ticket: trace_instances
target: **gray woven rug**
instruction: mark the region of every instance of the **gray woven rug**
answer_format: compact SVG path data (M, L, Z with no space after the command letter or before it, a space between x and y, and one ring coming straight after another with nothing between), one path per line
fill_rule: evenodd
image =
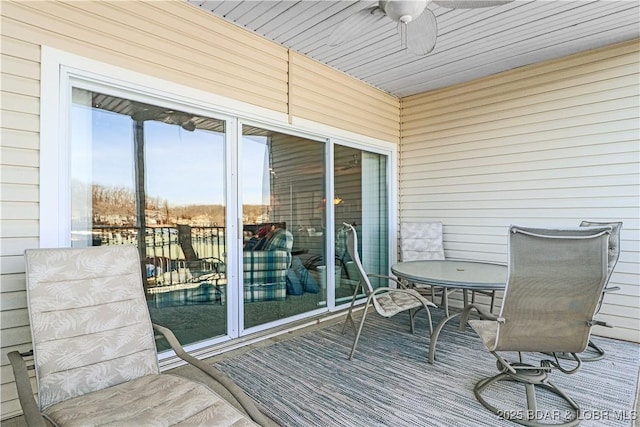
M441 333L434 365L427 363L428 338L426 334L426 321L419 319L415 335L410 335L407 318L403 313L388 320L371 313L363 332L353 361L347 359L354 335L352 328L345 335L341 334L341 324L303 334L266 347L253 349L232 359L219 362L215 365L227 373L256 400L266 413L283 426L515 426L512 422L501 419L483 407L474 397L473 388L477 381L497 373L495 358L483 347L480 340L470 328L465 334L457 332L457 320L451 321ZM564 389L582 407L581 426L631 426L635 417L634 404L640 364L640 345L631 343L595 337L594 341L607 350L608 356L604 361L585 363L578 373L569 376L554 370L551 377L553 382ZM518 409L526 407L523 387L507 383L487 390L485 398L498 407L513 411L519 417ZM557 399L548 392L538 396L538 405L546 423L552 423L566 416L567 408L557 405ZM540 354L527 354L526 361L538 361ZM439 319L435 309L434 325Z

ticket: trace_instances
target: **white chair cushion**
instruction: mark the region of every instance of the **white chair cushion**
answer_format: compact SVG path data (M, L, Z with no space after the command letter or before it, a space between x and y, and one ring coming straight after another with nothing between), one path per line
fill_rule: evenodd
M429 223L401 223L400 227L401 249L401 255L402 261L439 259L445 259L443 244L443 238L442 223L435 222Z
M422 303L432 306L434 305L426 300L415 291L405 292L401 292L390 290L389 292L377 295L376 296L373 303L378 305L378 313L385 317L389 317L406 310L425 306Z

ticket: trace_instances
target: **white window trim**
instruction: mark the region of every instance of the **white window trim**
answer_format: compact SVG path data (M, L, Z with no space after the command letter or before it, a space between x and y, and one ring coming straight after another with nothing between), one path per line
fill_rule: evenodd
M211 114L234 117L291 133L304 134L313 139L337 139L343 144L389 155L390 161L389 180L390 206L397 206L396 189L396 167L398 146L390 142L357 134L312 121L295 117L289 125L289 115L236 100L83 57L47 46L42 46L41 51L40 147L40 247L57 247L70 246L70 219L69 196L69 171L64 157L68 151L67 124L69 120L68 111L69 99L66 91L70 79L77 78L120 89L190 106L194 109L201 108ZM394 231L397 213L393 209L390 213L390 244L396 240Z

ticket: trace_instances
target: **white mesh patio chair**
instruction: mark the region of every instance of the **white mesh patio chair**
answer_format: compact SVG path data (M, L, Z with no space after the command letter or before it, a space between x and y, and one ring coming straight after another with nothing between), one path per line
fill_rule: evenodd
M121 426L167 426L172 425L231 426L267 425L271 423L258 409L250 398L223 373L184 352L170 330L151 323L143 289L141 264L137 249L132 246L102 246L104 247L26 250L26 270L27 300L33 347L33 365L35 369L38 401L34 399L24 355L15 351L7 354L12 364L25 419L29 426L55 425L60 426L116 425ZM234 405L203 383L168 373L160 373L153 329L164 335L178 356L201 370L203 375L218 382L234 401Z
M462 312L460 329L464 330L470 311L476 308L481 316L481 320L468 320L469 324L481 338L485 347L496 357L499 374L479 381L474 388L474 394L481 404L498 415L516 414L512 421L526 426L575 425L580 421L578 404L548 379L549 373L553 368L570 375L581 368L580 354L587 347L592 327L601 323L594 319L607 278L607 249L612 227L581 227L562 229L548 229L511 226L509 230L509 272L500 314L494 317L474 305L467 306ZM524 385L527 408L510 407L499 409L486 399L483 393L487 388L493 400L513 394L512 388L500 388L500 381L510 383L514 382ZM554 355L559 353L570 354L574 362L565 361L563 367L558 357L541 360L539 366L524 363L522 352L539 352ZM535 392L541 388L555 395L559 408L541 410ZM540 419L546 413L565 413L565 407L569 408L568 417L556 420ZM510 363L498 352L517 352L519 361ZM548 392L543 402L547 405L550 399Z
M445 260L445 255L443 241L443 224L440 222L400 222L400 251L401 261L428 260ZM417 290L423 295L428 295L433 302L439 295L441 299L440 303L447 317L449 316L449 307L448 300L449 294L457 290L448 290L432 286L428 286L428 291L424 284L418 284L410 283L409 285ZM475 303L476 292L490 297L490 311L493 311L495 303L495 291L471 291L471 302ZM462 290L463 294L464 305L468 304L467 290Z
M342 333L344 334L349 323L357 330L349 357L352 359L368 313L368 309L372 306L379 315L388 318L402 312L407 312L409 317L411 333L415 333L414 320L415 315L423 308L426 312L430 336L433 331L431 315L429 307L437 307L413 289L409 289L397 279L386 275L367 274L362 264L358 251L358 243L356 229L348 224L344 224L347 242L347 250L358 271L359 278L343 328ZM367 298L359 325L357 329L352 315L355 303L361 293L361 288ZM369 277L374 277L392 281L397 284L398 288L384 287L374 288Z

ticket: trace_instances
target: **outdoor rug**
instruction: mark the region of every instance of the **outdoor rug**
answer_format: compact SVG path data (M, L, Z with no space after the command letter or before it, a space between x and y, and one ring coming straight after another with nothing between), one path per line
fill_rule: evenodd
M434 365L427 363L428 340L424 315L416 323L416 335L410 334L406 315L400 314L389 320L370 313L353 360L349 361L348 356L354 336L353 328L341 335L342 323L298 335L271 345L252 349L236 357L215 364L229 375L254 398L266 413L282 426L514 426L513 422L502 419L483 407L474 397L473 388L479 380L497 373L496 360L483 346L480 339L469 327L465 333L457 332L458 319L449 322L440 335ZM579 373L567 375L555 370L551 374L551 380L566 391L582 407L580 426L632 426L636 417L634 404L640 364L638 344L596 337L594 341L607 351L608 357L602 361L585 363ZM486 389L484 396L489 402L517 417L524 415L519 410L526 407L524 387L508 382ZM545 424L564 420L568 413L565 406L549 406L558 402L553 394L538 392L538 405ZM530 352L524 360L536 364L542 355ZM434 324L439 320L438 310L434 310ZM507 359L516 360L514 352Z

